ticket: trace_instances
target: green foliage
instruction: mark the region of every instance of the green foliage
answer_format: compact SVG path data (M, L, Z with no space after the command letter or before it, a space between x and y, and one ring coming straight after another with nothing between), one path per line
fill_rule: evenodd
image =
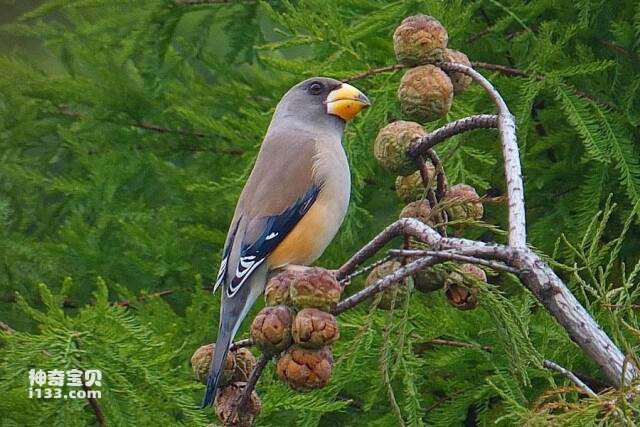
M325 0L234 2L188 5L172 0L0 1L20 16L0 26L0 319L16 331L0 333L0 425L93 425L96 417L85 400L36 400L27 398L28 369L98 368L104 376L100 405L110 425L207 425L214 416L197 408L203 387L192 381L188 360L197 346L213 341L219 301L205 289L212 281L237 196L251 167L276 102L291 85L314 74L344 78L394 62L391 34L402 18L419 12L435 16L448 28L451 47L464 51L473 60L523 69L529 77L514 77L478 68L498 87L517 119L525 182L530 244L552 256L552 265L608 333L631 356L639 351L640 247L637 241L640 200L639 136L640 112L640 7L633 1L616 1L608 7L597 1ZM618 425L637 414L637 404L628 404L619 392L608 392L599 400L582 398L567 380L542 368L544 358L590 376L598 389L599 371L511 275L499 274L480 287L480 308L462 312L450 307L441 291L425 295L414 290L410 300L388 312L363 305L340 316L341 338L334 348L336 363L330 384L322 390L300 395L279 382L270 365L257 386L264 405L257 424L270 426L507 425ZM395 95L401 72L375 74L356 83L374 103L348 127L345 140L353 177L352 202L344 226L318 264L333 269L392 220L402 208L392 190L395 177L384 175L372 157L372 142L381 126L402 116ZM479 131L454 137L437 148L451 183L466 182L494 195L505 192L500 150L494 131ZM490 100L476 84L456 98L448 117L425 125L429 130L466 115L494 111ZM485 204L485 221L467 225L465 237L505 241L506 204ZM433 339L467 343L462 348L433 344ZM128 308L112 303L127 300Z

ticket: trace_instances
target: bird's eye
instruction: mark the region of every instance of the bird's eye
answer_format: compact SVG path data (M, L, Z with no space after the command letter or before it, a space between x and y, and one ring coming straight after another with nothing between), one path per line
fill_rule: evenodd
M310 84L308 88L309 93L313 95L317 95L321 93L324 87L323 87L322 83L318 82L314 82Z

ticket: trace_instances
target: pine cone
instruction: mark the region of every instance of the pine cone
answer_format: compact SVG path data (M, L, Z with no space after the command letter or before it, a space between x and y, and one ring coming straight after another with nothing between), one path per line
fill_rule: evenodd
M195 379L203 384L207 383L210 364L215 350L215 344L210 344L199 347L194 353L191 359L191 363ZM232 379L236 365L234 354L228 351L225 361L224 369L220 383L222 385L228 384Z
M295 272L290 270L285 269L270 276L264 292L266 305L271 306L282 305L290 305L290 288L291 284L296 278Z
M423 223L432 227L434 227L436 223L436 218L433 217L431 208L429 202L426 200L418 200L410 203L405 206L400 213L399 218L414 218L419 220Z
M482 218L484 213L482 203L475 189L471 186L464 184L457 184L449 188L445 196L446 209L450 220L478 220Z
M295 343L304 348L318 349L333 344L339 337L339 330L336 318L332 314L313 308L308 308L300 311L296 316L293 322L292 329L292 335Z
M447 272L437 270L433 267L428 267L421 270L413 275L414 285L415 289L424 293L429 293L435 291L444 287L448 274Z
M325 269L317 267L310 267L296 272L296 278L292 283L290 289L291 300L294 306L299 309L304 308L317 308L323 310L329 311L334 308L340 299L342 289L332 273Z
M298 346L292 346L279 358L276 369L279 378L284 381L292 388L299 391L307 391L321 388L325 386L330 379L333 363L333 358L330 349L326 347L316 350L302 348Z
M433 17L425 15L416 15L405 18L395 31L393 37L395 55L399 63L412 66L441 61L448 41L448 35L446 30L442 24Z
M379 132L374 143L374 155L381 167L391 173L404 176L409 175L416 171L418 167L416 161L407 155L406 151L412 142L425 135L426 133L422 126L418 123L406 121L397 121L389 124L382 128Z
M275 354L288 348L292 342L291 332L292 314L290 309L287 306L281 305L273 307L266 307L261 310L255 318L251 326L250 333L256 344L265 354Z
M235 405L237 404L243 392L246 382L234 382L219 390L218 394L215 401L215 413L224 426L229 425L236 427L249 427L253 425L255 419L259 414L261 410L261 402L255 389L251 394L244 407L238 409L236 417L233 421L229 421Z
M378 304L378 308L388 310L393 306L397 308L403 304L409 296L411 287L412 287L411 278L406 278L403 282L395 283L391 285L381 292L380 302ZM390 274L402 266L400 262L396 261L388 261L374 268L369 274L365 283L365 287L373 286L378 280ZM394 296L395 298L395 305L394 302Z
M396 193L402 202L407 203L426 198L426 191L420 171L418 171L406 176L399 176L396 178L395 185ZM435 168L431 162L425 162L425 165L428 178L427 184L433 189L437 188L437 176ZM447 185L447 178L444 176L445 185Z
M478 304L478 290L469 280L465 280L465 274L478 280L486 282L486 273L480 268L473 264L462 264L460 267L460 273L455 271L450 274L445 284L445 294L450 304L461 310L468 310L476 308Z
M417 171L412 174L405 176L399 176L396 178L395 185L396 193L402 202L408 203L425 198L426 190L423 184L420 172ZM435 176L435 171L433 167L430 163L426 163L431 167ZM431 172L430 174L430 180L431 178Z
M458 94L466 90L472 81L472 77L460 72L451 72L453 73L448 73L453 85L455 95ZM471 67L471 63L468 58L467 55L459 51L452 49L446 49L444 55L444 61L463 65Z
M430 65L423 65L409 70L404 75L401 80L397 94L400 101L402 111L411 119L420 122L431 121L439 119L448 113L451 107L453 99L453 85L446 73L436 66Z
M233 377L231 382L244 382L248 381L248 379L256 363L256 359L248 348L239 348L234 352L235 358L235 368Z

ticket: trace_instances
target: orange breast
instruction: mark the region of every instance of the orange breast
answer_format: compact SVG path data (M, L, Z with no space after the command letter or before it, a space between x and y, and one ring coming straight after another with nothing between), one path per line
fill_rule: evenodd
M332 215L328 215L327 206L322 197L319 197L306 214L268 257L267 260L271 270L289 264L307 265L311 263L320 256L331 240L334 237L333 224L330 224Z

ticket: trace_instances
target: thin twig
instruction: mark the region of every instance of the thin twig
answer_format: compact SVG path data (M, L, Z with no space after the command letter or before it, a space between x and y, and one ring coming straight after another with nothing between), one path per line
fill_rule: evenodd
M506 76L515 77L529 77L533 78L537 80L544 80L544 76L537 74L535 74L519 69L498 64L489 63L483 62L477 62L473 61L471 65L475 68L479 68L491 71L495 71L500 73Z
M419 156L428 154L429 150L439 143L449 138L458 134L477 129L489 129L498 127L498 116L485 114L466 117L447 124L429 133L413 142L406 151L412 157L416 158Z
M143 121L144 122L139 122L129 123L128 126L152 132L163 134L171 134L197 138L220 139L220 136L213 135L198 131L194 131L182 129L174 129ZM230 155L240 155L244 154L244 150L237 148L225 148L211 147L185 146L181 145L179 148L184 150L197 152L201 151L212 152ZM85 116L81 113L76 111L70 110L67 105L62 104L58 106L58 113L65 116L77 118L81 118Z
M95 416L97 425L101 427L106 426L106 419L101 407L99 403L93 395L93 393L90 393L91 389L86 383L85 373L85 369L80 369L82 372L82 387L85 393L86 399L89 406L93 412ZM77 335L72 338L76 348L80 351L80 343Z
M240 3L247 4L253 4L256 2L250 1L244 1L222 0L175 0L175 4L181 6L191 6L207 4L236 4Z
M411 250L403 250L393 249L388 251L390 255L402 257L421 257L430 256L444 259L452 261L456 261L481 265L491 268L495 270L508 272L517 275L523 272L499 262L468 256L458 254L454 252L448 251Z
M431 162L434 166L436 173L436 197L438 201L442 201L444 199L447 189L447 184L445 171L441 161L435 150L431 149L426 150L426 154L429 158ZM448 222L448 220L445 216L444 222Z
M164 290L147 294L141 294L137 299L137 301L142 301L150 297L155 297L155 296L159 297L169 295L171 294L175 291L171 289L167 289L169 290ZM123 300L119 301L116 301L112 303L113 306L117 306L128 307L132 304L129 300Z
M502 65L482 62L472 62L472 67L498 72L503 75L511 77L517 77L532 78L539 81L543 81L546 76L536 73L528 72L528 71ZM575 88L574 92L578 96L606 106L618 111L621 110L619 106L581 90Z
M392 257L386 256L381 259L365 267L355 271L343 278L339 281L343 286L343 287L347 285L352 279L360 275L365 274L388 261Z
M423 158L420 156L416 158L418 165L423 187L425 187L430 210L434 212L438 204L442 199L437 197L436 193L433 188L426 163ZM446 236L446 222L442 214L445 211L441 210L437 214L438 230L442 236ZM405 248L408 248L409 244L409 239L405 237ZM439 181L443 177L439 177L435 180ZM434 165L434 170L437 170L435 163Z
M533 78L537 80L544 80L545 76L540 74L528 72L529 71L502 65L476 61L471 63L473 67L498 72L503 75L510 77L514 77ZM347 82L363 79L375 74L388 72L406 68L403 64L399 64L392 65L369 69L368 71L354 75L354 76L345 79L342 81ZM608 101L604 100L584 91L578 90L574 90L577 96L596 102L621 112L621 110L619 106Z
M461 348L471 348L478 349L482 350L486 352L492 352L493 348L489 346L486 346L478 344L458 341L449 340L441 339L431 339L423 344L427 344L445 346Z
M372 68L366 71L342 80L343 82L347 83L363 79L376 74L388 72L394 72L401 69L405 68L406 66L402 64L395 64L376 68Z
M470 34L465 40L466 45L467 44L471 44L488 34L492 32L492 28L488 27L478 32Z
M249 338L245 339L239 340L231 344L230 348L229 346L229 351L232 352L237 350L241 348L249 347L253 346L255 342L252 338Z
M413 275L424 268L432 266L443 261L435 257L423 257L404 266L396 270L390 274L378 280L372 285L365 288L340 302L333 311L333 315L338 315L383 291L394 284L400 282L406 277Z
M572 382L585 394L589 396L597 399L598 395L581 380L572 372L566 369L554 362L549 360L544 360L543 365L547 368L555 371L565 376Z
M92 392L90 394L91 388L87 385L83 379L82 383L82 387L85 393L88 403L95 415L96 423L101 427L106 425L106 420L103 412L95 397L94 398ZM84 370L83 375L84 377Z
M245 386L244 387L241 395L233 409L225 425L233 425L233 423L238 414L238 411L244 408L250 397L256 385L259 378L270 359L271 358L263 354L258 359Z

